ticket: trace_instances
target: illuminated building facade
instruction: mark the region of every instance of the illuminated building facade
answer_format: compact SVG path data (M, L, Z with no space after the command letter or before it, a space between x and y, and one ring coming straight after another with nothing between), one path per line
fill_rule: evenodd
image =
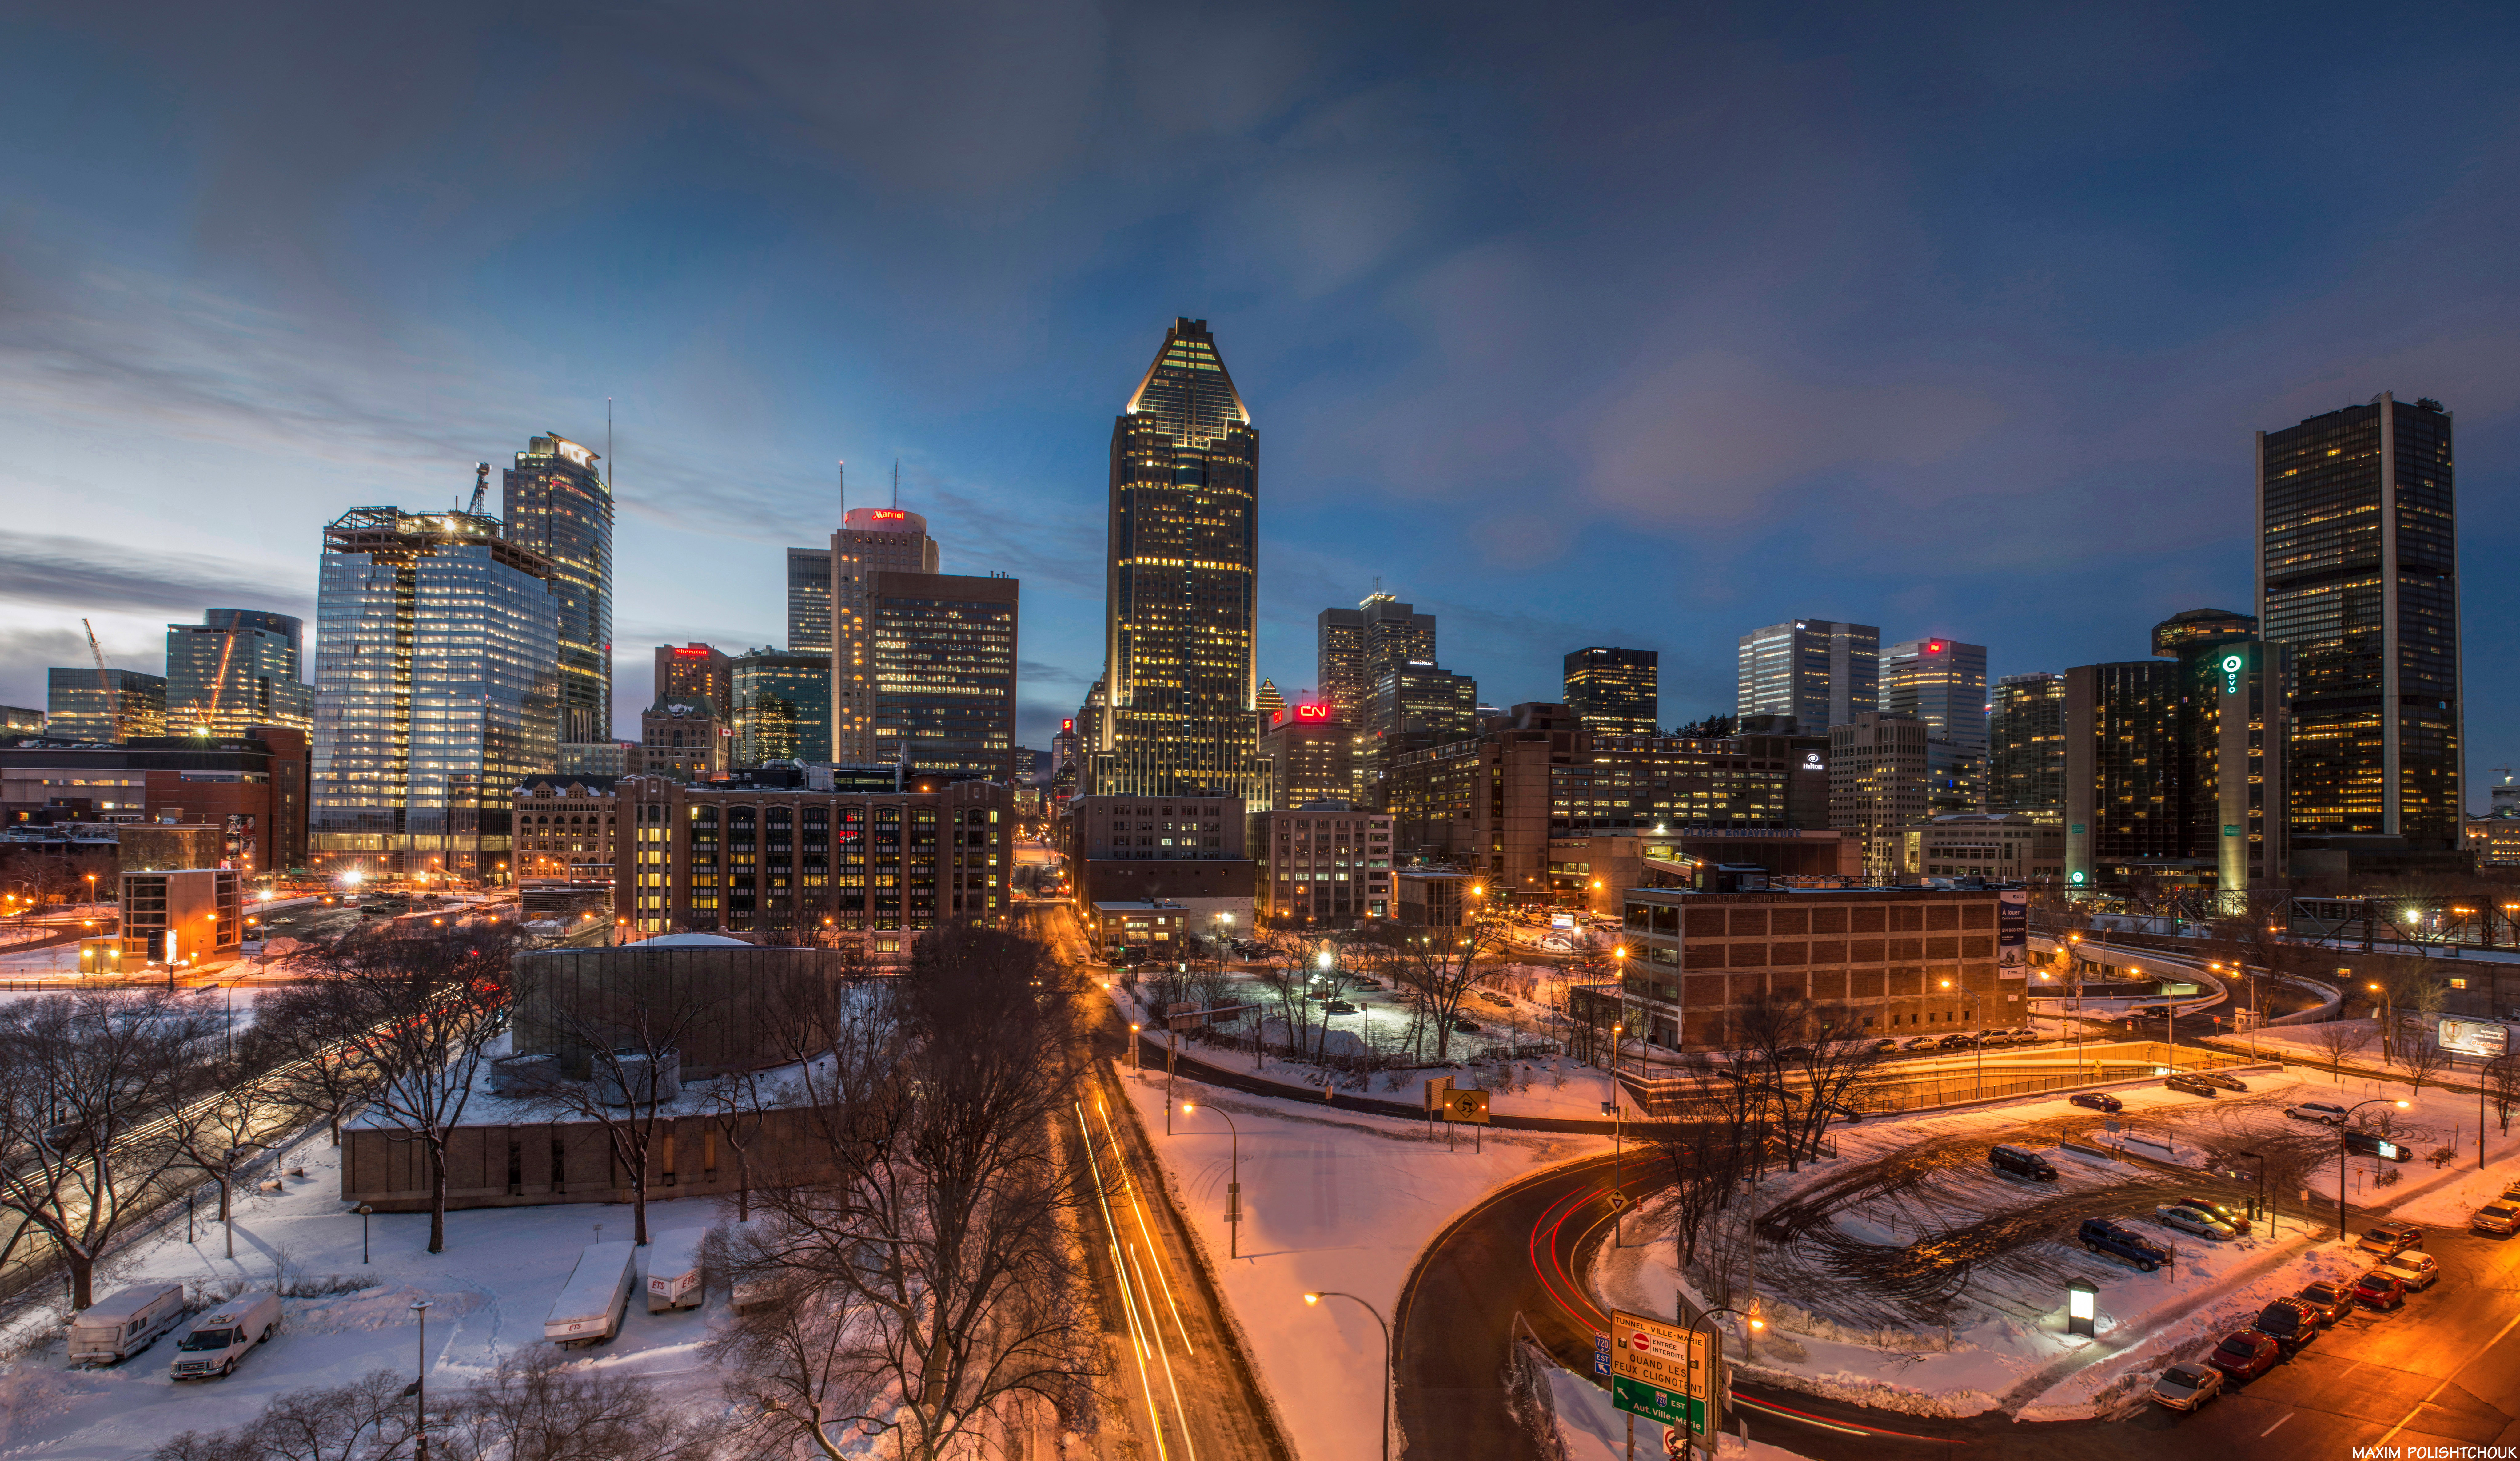
M555 764L559 716L561 597L547 558L502 534L497 519L455 511L414 514L382 506L353 509L326 527L319 587L310 831L313 865L320 871L389 868L479 873L509 856L512 788Z
M2065 781L2064 722L2064 677L2048 671L2003 677L1996 684L1989 731L1988 811L1999 814L2017 813L2054 820L2062 818Z
M560 742L607 742L612 737L612 622L614 505L609 484L597 468L598 453L553 433L534 437L503 474L502 507L507 541L529 549L545 560L560 613Z
M1355 811L1339 800L1284 804L1251 818L1252 856L1255 863L1254 914L1267 926L1279 928L1345 928L1365 919L1392 916L1392 819L1387 816Z
M1878 710L1919 721L1927 728L1929 810L1936 815L1975 812L1984 809L1988 744L1986 648L1946 639L1929 639L1896 643L1881 654L1876 692Z
M731 661L732 767L752 769L773 761L831 762L830 655L764 648L754 648Z
M556 878L573 881L613 881L616 818L615 776L552 775L529 777L513 790L514 837L512 868L517 878Z
M292 616L253 610L208 609L202 625L168 625L166 640L167 717L174 733L218 736L244 735L251 726L278 725L308 732L312 727L313 687L300 678L303 622Z
M1010 783L1016 777L1013 764L1019 583L1011 578L883 570L875 574L869 603L873 627L870 639L875 754L868 761L900 761L920 772L947 777L972 776Z
M166 733L167 683L165 677L111 668L101 673L92 667L50 667L47 671L47 701L45 733L52 738L113 743L137 737L159 737Z
M1179 318L1113 426L1107 538L1105 704L1090 738L1089 782L1097 795L1263 797L1266 773L1256 756L1254 722L1258 437L1204 322Z
M2447 853L2458 847L2461 820L2460 655L2452 416L2431 399L2403 404L2385 391L2365 405L2331 412L2257 437L2258 617L2265 642L2289 648L2293 672L2290 819L2297 845L2352 852Z
M1433 663L1437 658L1437 616L1416 612L1413 605L1377 590L1353 609L1325 608L1318 619L1318 670L1320 692L1337 706L1350 725L1364 724L1375 685L1395 668L1414 662Z
M809 548L790 547L787 550L788 585L788 647L790 652L830 654L832 647L832 553L828 545Z
M1857 712L1850 723L1829 728L1829 825L1863 839L1867 874L1885 883L1895 875L1900 862L1900 830L1926 819L1930 811L1928 727L1909 717L1867 710Z
M1604 734L1652 735L1658 731L1658 653L1654 651L1594 646L1567 653L1562 666L1565 702L1586 726Z
M878 735L878 686L875 661L876 579L881 572L934 574L938 564L938 544L928 535L923 515L896 508L849 509L831 541L832 749L837 761L861 765L890 759L896 749Z
M1765 627L1737 641L1736 715L1794 715L1801 730L1812 735L1850 722L1856 713L1877 709L1880 639L1877 627L1807 618Z
M1260 753L1271 769L1266 807L1287 809L1322 801L1347 801L1354 783L1351 733L1332 703L1325 701L1301 702L1276 711L1272 727L1260 739Z
M672 700L661 697L642 714L642 737L638 749L629 759L630 774L692 782L707 781L722 776L728 771L733 745L733 727L705 700Z
M658 645L654 652L654 685L658 700L707 703L721 721L733 718L733 658L707 644L696 642L683 645Z

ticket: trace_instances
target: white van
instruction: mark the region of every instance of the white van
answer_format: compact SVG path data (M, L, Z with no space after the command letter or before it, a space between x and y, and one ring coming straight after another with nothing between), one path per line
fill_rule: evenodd
M170 1369L170 1378L178 1381L229 1375L249 1349L272 1336L282 1315L279 1295L269 1292L243 1296L222 1305L197 1321L188 1335L180 1342Z
M560 1344L594 1344L611 1340L619 1331L636 1275L636 1244L625 1241L594 1244L584 1249L571 1274L550 1311L545 1324L545 1339Z
M699 1248L710 1229L703 1227L684 1227L657 1232L651 1242L647 1285L647 1303L650 1313L699 1306L705 1299L699 1264Z
M140 1352L182 1320L185 1309L182 1284L156 1284L124 1289L72 1315L68 1345L68 1360L72 1364L111 1364Z

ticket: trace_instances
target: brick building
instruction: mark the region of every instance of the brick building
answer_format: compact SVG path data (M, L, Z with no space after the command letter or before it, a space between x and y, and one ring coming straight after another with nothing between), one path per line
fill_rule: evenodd
M297 729L257 726L243 737L141 737L119 745L32 736L0 747L0 818L15 825L40 820L207 824L223 830L216 863L250 876L308 866L308 738Z
M1345 928L1363 919L1392 917L1391 818L1352 810L1343 802L1325 802L1257 814L1251 818L1255 870L1255 913L1272 927Z
M1650 889L1629 890L1624 897L1624 999L1641 1010L1650 1043L1688 1049L1729 1045L1736 1013L1768 994L1806 996L1817 1004L1850 1007L1868 1030L1881 1036L1907 1036L2021 1025L2026 1017L2025 982L1998 979L1996 892L1871 888L1718 894Z
M529 777L514 791L515 842L512 869L516 878L564 878L574 881L612 881L617 777L554 775Z

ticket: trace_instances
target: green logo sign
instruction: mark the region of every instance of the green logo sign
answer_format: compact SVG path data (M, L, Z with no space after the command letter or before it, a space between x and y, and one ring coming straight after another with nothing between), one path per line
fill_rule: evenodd
M2226 654L2220 663L2227 694L2236 694L2239 689L2239 677L2245 665L2244 657L2237 653Z
M2086 873L2080 870L2069 873L2069 882L2074 885L2082 885L2086 880Z

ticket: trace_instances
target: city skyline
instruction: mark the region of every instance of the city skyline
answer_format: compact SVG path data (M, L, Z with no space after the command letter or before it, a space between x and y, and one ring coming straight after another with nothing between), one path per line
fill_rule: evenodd
M410 95L362 99L383 132L295 166L338 96L277 79L335 74L278 31L24 29L10 54L14 116L52 116L79 93L150 99L0 160L28 221L5 245L19 307L0 335L12 498L32 504L0 567L0 703L40 704L44 667L85 663L79 617L94 619L112 666L150 673L164 623L227 603L311 618L320 524L355 503L462 504L472 465L544 430L603 443L605 398L616 397L615 735L633 737L655 643L780 642L782 550L829 531L835 460L902 462L902 497L977 564L1026 582L1021 742L1041 746L1085 693L1099 663L1102 381L1139 370L1149 323L1201 315L1234 341L1238 384L1276 426L1256 672L1304 689L1318 611L1384 584L1449 625L1447 660L1500 704L1551 694L1565 651L1594 642L1658 650L1665 725L1729 710L1734 638L1801 613L1989 644L1991 678L2100 661L2167 613L2251 598L2250 436L2391 392L2459 412L2469 556L2509 550L2520 425L2496 365L2520 318L2496 282L2503 141L2492 80L2512 22L2488 17L2451 66L2403 36L2353 59L2307 52L2278 85L2256 28L2223 17L2092 50L2070 18L2013 17L1998 34L1959 20L1650 22L1605 11L1538 46L1504 22L1465 23L1445 42L1462 62L1585 61L1608 24L1621 58L1727 101L1654 130L1616 126L1614 91L1549 80L1463 95L1440 122L1406 100L1444 75L1391 34L1287 24L1218 47L1195 21L1157 39L1001 37L912 78L897 119L867 129L854 102L780 77L742 97L694 95L632 70L645 115L756 141L705 226L671 205L703 172L657 135L503 98L447 108L468 58L523 42L436 18ZM2469 786L2520 755L2520 693L2481 634L2466 667ZM1597 164L1633 178L1676 155L1736 158L1703 183L1606 201L1599 174L1536 166L1564 128L1617 138ZM1944 115L1865 87L1811 122L1806 68L1858 54L1971 101ZM2415 156L2391 148L2386 185L2308 186L2407 126L2441 140ZM2104 58L2065 103L2016 78L2062 53ZM1167 139L1158 188L1100 145L1134 126ZM1191 103L1163 57L1226 57L1214 110ZM2482 574L2466 590L2477 623L2509 617L2517 591ZM1893 159L1855 192L1829 182L1858 146ZM377 183L403 172L433 180L437 214ZM732 267L658 272L665 245ZM2139 118L2093 151L2093 110ZM177 529L125 542L109 512ZM745 30L673 38L714 56ZM1654 565L1648 580L1600 568L1626 553ZM584 192L546 187L561 156Z

